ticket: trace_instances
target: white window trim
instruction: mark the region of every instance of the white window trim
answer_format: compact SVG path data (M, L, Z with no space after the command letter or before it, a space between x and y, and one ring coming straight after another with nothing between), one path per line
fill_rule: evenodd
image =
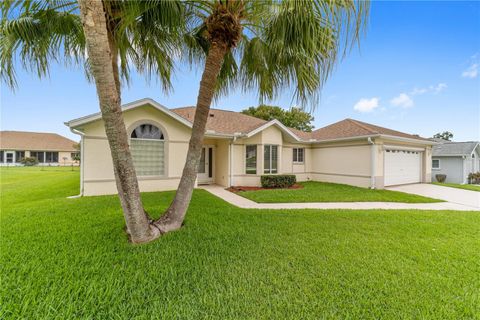
M163 143L163 174L157 175L136 175L140 179L151 179L155 178L160 179L165 179L169 177L168 164L169 140L167 132L163 125L155 121L148 119L143 119L137 121L130 125L129 129L127 130L129 142L129 147L132 140L143 141L158 141ZM146 124L156 126L162 133L164 139L153 139L135 138L131 138L132 133L137 127L141 125L145 125Z
M441 163L440 159L432 159L432 170L441 170ZM438 161L438 167L434 167L433 165L433 161Z
M297 148L292 148L292 160L293 164L304 164L305 160L305 148L300 148L301 147ZM301 150L299 149L303 149L303 161L298 161L298 150ZM297 152L297 161L294 161L293 158L293 154L295 153L295 149Z
M269 153L269 172L265 172L265 150L263 150L263 155L262 153L263 159L263 174L268 174L270 175L279 174L279 149L279 145L271 144L266 144L265 143L264 148L268 146L270 150ZM277 149L276 169L276 172L272 172L272 166L273 162L272 157L272 151L274 145Z
M254 144L246 144L244 150L244 174L251 176L259 175L258 174L258 145ZM255 173L248 173L247 170L247 147L249 147L250 146L255 146L256 148L256 152L255 169Z

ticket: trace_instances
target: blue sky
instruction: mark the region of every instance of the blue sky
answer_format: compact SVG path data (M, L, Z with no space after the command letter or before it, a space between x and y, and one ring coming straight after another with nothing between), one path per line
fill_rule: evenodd
M322 91L322 99L313 114L317 128L348 117L391 128L428 137L439 131L449 130L454 133L454 140L480 140L480 2L407 2L373 1L368 30L362 41L360 50L355 49L340 63ZM68 120L98 111L98 103L94 85L87 82L81 69L67 69L62 66L53 66L50 78L41 80L18 69L19 88L14 92L1 83L1 130L17 130L55 132L78 140L62 123ZM170 108L195 104L202 65L192 70L184 69L177 70L173 83L175 91L166 96L154 81L149 86L142 77L135 75L131 85L123 89L122 98L124 103L149 96ZM243 93L238 91L220 99L213 107L237 111L259 103L255 92ZM286 93L271 103L287 108L291 106L291 91Z

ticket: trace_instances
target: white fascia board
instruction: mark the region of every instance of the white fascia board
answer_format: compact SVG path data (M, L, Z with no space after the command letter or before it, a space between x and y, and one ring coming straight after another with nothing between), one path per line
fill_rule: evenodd
M373 138L380 137L380 135L376 134L374 135L369 135L359 136L349 137L339 138L327 139L323 140L311 141L312 144L319 144L328 143L345 141L364 140L368 140L368 138Z
M146 105L149 105L171 117L188 127L192 129L192 123L173 112L166 107L160 104L154 100L150 98L145 98L121 106L122 113L123 112ZM84 124L92 122L101 119L101 113L96 113L89 115L71 120L64 123L69 127L74 128Z
M405 142L414 143L412 144L431 145L438 145L439 143L427 140L422 140L418 139L408 138L401 137L389 135L380 134L380 138L382 138L390 140Z

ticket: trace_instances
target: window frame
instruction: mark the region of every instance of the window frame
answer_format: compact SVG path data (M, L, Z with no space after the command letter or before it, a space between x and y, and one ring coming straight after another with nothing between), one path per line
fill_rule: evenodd
M432 170L441 170L441 164L440 159L432 159ZM434 165L434 161L438 161L438 167L435 167Z
M303 147L294 147L292 153L292 162L295 164L304 164L305 158L305 148ZM302 155L302 159L301 161L297 160L299 159L299 151L302 150L301 155Z
M278 174L279 170L278 166L279 162L279 156L278 152L279 146L277 145L269 144L265 144L264 147L264 164L263 173L266 174ZM273 164L274 162L272 158L273 152L274 146L276 150L276 165L274 170L273 168ZM267 161L266 156L267 155L266 151L267 147L269 149L268 156L269 154L268 164L269 162L268 170L266 165Z
M251 175L255 175L257 174L258 158L258 146L255 144L247 144L249 145L245 145L245 164L244 168L245 170L245 174ZM255 167L251 166L252 167L248 167L248 159L249 161L248 154L248 149L249 147L253 147L255 150L254 161Z
M46 163L46 158L45 151L30 151L30 157L37 159L38 163Z
M160 160L163 162L163 167L159 169L159 174L142 174L137 172L142 168L137 168L135 164L135 159L133 162L136 173L139 178L154 178L152 177L164 178L168 176L168 167L167 163L168 157L168 148L167 141L168 137L166 132L163 126L158 123L148 120L141 120L131 124L129 131L128 129L129 146L132 153L132 159L134 155L132 148L132 141L153 142L161 142L163 149L163 159ZM137 128L143 125L148 125L156 127L160 132L160 138L131 138Z
M53 151L44 151L44 163L59 163L59 152Z
M21 163L21 162L25 157L25 151L15 151L15 163Z

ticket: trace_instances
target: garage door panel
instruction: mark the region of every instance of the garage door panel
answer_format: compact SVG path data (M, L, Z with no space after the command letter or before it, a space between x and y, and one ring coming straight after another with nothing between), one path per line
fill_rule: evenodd
M384 186L392 185L396 185L413 183L417 183L421 182L421 165L422 153L418 151L387 149L385 152L385 168L384 177L385 179Z

